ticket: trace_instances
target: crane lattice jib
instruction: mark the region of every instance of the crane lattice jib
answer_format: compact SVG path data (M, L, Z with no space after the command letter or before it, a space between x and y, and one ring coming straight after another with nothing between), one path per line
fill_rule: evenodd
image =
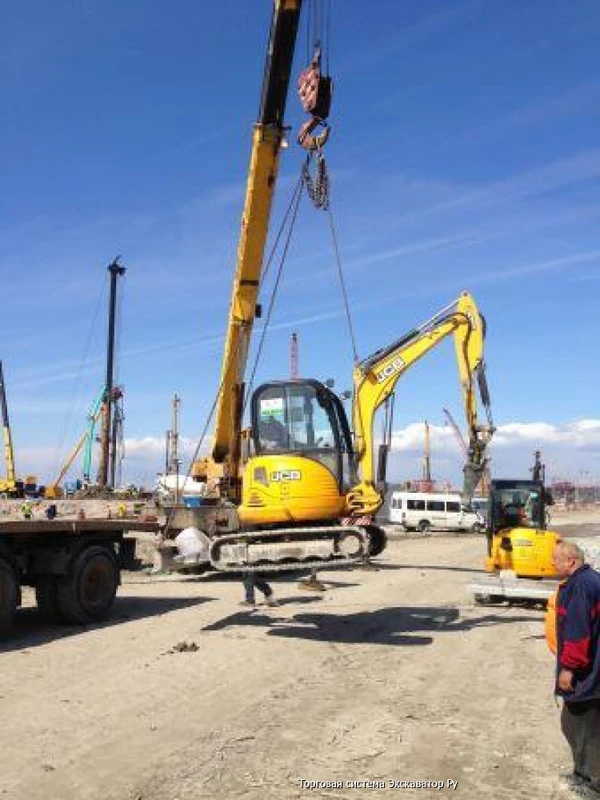
M253 142L237 258L237 264L232 292L218 399L216 409L212 456L215 462L226 463L226 472L234 478L238 472L241 422L243 406L244 379L263 266L263 260L282 141L284 137L284 115L302 0L276 0L274 5L258 120L254 129Z
M455 303L445 308L428 321L383 350L377 352L357 365L354 371L355 396L353 414L355 441L361 483L349 492L349 511L367 514L376 512L383 501L375 483L373 424L376 411L394 391L397 382L408 369L448 336L453 333L465 413L469 435L469 447L468 462L479 466L483 461L485 449L493 431L486 390L482 399L485 406L489 424L483 427L478 423L476 390L477 378L484 368L483 356L484 322L472 297L464 292Z

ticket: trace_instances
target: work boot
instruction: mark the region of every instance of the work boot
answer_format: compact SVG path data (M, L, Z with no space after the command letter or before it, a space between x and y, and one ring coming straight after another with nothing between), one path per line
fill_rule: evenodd
M321 592L325 592L326 588L324 584L318 579L316 575L311 575L310 577L299 580L298 587L299 589L303 589L311 591Z
M562 786L569 790L571 796L585 798L589 800L600 800L600 793L590 782L588 778L576 772L560 774L559 778Z
M581 785L586 783L586 780L576 772L567 772L559 774L559 780L561 784L569 788Z

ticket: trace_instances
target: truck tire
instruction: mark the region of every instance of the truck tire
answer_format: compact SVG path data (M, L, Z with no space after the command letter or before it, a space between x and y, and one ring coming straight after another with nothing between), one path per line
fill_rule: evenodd
M7 632L10 628L12 624L18 603L19 589L17 577L13 568L6 560L0 558L0 634Z
M384 530L378 526L374 525L367 526L368 542L369 540L368 549L368 553L369 557L375 557L381 554L387 546L387 536Z
M70 623L81 624L102 619L109 611L113 603L119 582L119 570L115 554L111 549L100 545L91 545L82 551L75 560L69 574L57 582L57 605L58 611L63 620Z
M58 622L62 618L58 606L58 582L56 576L47 575L43 575L38 578L35 588L36 600L39 614L46 622Z

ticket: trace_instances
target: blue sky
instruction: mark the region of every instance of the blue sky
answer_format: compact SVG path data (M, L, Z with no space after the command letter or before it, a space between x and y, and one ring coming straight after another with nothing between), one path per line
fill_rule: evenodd
M107 293L106 266L118 253L129 270L122 286L118 376L126 390L126 478L150 481L160 469L173 392L182 396L181 427L189 449L197 441L216 392L253 125L256 118L271 8L269 0L206 2L147 0L91 2L0 0L0 89L4 120L0 128L0 255L3 279L3 358L19 472L36 472L47 481L85 427L85 414L103 380ZM600 5L589 0L427 2L331 0L330 65L335 84L327 158L332 178L332 203L360 355L365 357L451 302L463 288L472 291L488 322L487 361L497 433L493 454L496 474L526 475L534 448L542 448L550 475L600 480L600 426L598 369L600 262L600 62L597 51ZM350 385L352 358L326 218L304 201L258 375L259 380L289 375L289 338L298 330L302 375L334 379L340 391ZM445 405L462 421L453 351L449 342L409 372L398 386L393 471L399 480L419 474L424 418L432 424L433 467L439 478L455 477L461 457L441 411ZM302 154L292 145L283 155L272 225L276 231L300 168ZM304 119L292 86L286 120L296 130ZM308 62L304 20L293 75Z

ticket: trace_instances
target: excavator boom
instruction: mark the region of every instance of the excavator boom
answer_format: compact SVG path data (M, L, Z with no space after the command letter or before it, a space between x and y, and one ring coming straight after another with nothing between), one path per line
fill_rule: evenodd
M394 390L399 379L406 371L447 337L453 333L469 437L463 492L463 502L468 505L485 462L484 453L494 430L491 418L489 395L485 379L483 354L484 322L471 295L465 292L454 303L440 311L436 315L395 342L359 363L354 369L354 398L353 415L356 453L361 482L351 490L348 496L348 511L355 515L375 514L383 502L382 494L376 483L374 454L373 423L376 412ZM477 416L477 387L489 421L487 425L480 425Z

